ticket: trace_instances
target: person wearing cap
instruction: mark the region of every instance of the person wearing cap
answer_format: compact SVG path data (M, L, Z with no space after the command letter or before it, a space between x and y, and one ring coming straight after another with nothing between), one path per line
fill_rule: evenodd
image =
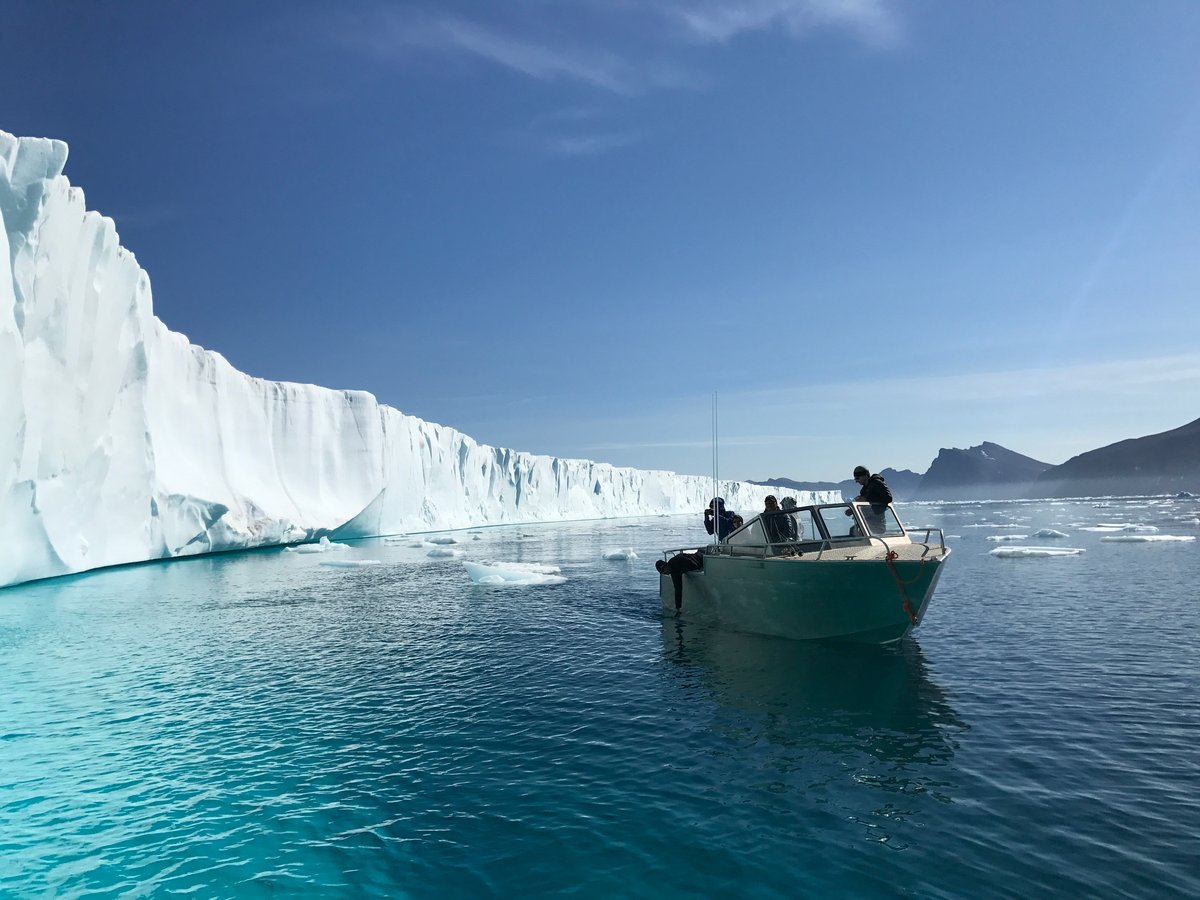
M791 497L784 497L781 502L781 508L784 513L789 513L783 519L785 535L785 540L796 541L799 537L799 532L796 518L791 514L797 507L797 503L795 499Z
M781 543L788 540L784 519L791 519L782 515L777 498L773 495L768 495L764 501L764 510L761 516L765 535L769 544Z
M723 498L717 497L712 500L704 512L704 524L707 532L711 535L715 530L719 541L723 541L733 529L734 514L730 511L726 510Z
M855 468L853 474L855 482L859 484L861 490L855 500L863 501L876 505L886 505L892 503L892 494L881 474L873 474L865 467L860 465Z
M888 504L892 503L892 494L881 474L871 474L866 467L859 465L854 470L854 479L860 486L860 494L854 499L870 503L870 513L864 517L870 531L881 534L886 528L884 513Z

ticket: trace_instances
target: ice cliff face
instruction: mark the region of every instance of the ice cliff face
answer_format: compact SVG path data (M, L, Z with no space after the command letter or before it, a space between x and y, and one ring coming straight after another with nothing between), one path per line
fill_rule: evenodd
M153 317L149 277L119 242L113 221L85 209L83 193L62 176L68 148L60 141L16 137L0 131L0 538L0 586L122 563L310 540L329 534L345 537L450 529L473 525L698 512L713 490L710 479L520 453L479 444L466 435L381 405L369 394L255 379L232 368L219 354L195 346ZM721 483L730 508L757 511L770 487Z

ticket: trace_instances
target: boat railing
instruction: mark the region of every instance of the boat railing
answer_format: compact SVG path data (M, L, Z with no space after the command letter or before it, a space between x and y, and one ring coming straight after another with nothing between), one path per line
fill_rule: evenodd
M944 533L942 528L934 526L906 526L905 529L914 543L923 543L928 546L932 543L931 536L935 531L938 535L938 542L939 548L944 556L946 549ZM915 536L918 533L924 533L925 537L922 541L917 540Z

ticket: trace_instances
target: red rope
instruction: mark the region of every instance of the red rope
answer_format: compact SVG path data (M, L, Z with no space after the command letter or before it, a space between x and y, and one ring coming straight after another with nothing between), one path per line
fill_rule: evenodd
M894 560L898 558L898 553L890 548L885 556L885 562L895 581L903 602L903 608L910 619L911 623L915 626L917 622L916 616L911 607L905 588L906 583L901 580L894 564ZM920 576L922 571L918 570L918 574L907 584L913 584ZM925 562L922 558L922 570Z

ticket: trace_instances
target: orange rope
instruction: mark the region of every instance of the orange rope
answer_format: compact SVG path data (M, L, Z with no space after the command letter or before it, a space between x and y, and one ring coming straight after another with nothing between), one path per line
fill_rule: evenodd
M895 581L903 602L903 608L914 626L917 621L916 616L912 609L905 587L914 583L920 578L925 564L925 559L921 559L921 565L916 576L911 580L907 582L902 581L894 564L894 560L898 558L898 553L894 550L889 550L885 556L885 562Z

